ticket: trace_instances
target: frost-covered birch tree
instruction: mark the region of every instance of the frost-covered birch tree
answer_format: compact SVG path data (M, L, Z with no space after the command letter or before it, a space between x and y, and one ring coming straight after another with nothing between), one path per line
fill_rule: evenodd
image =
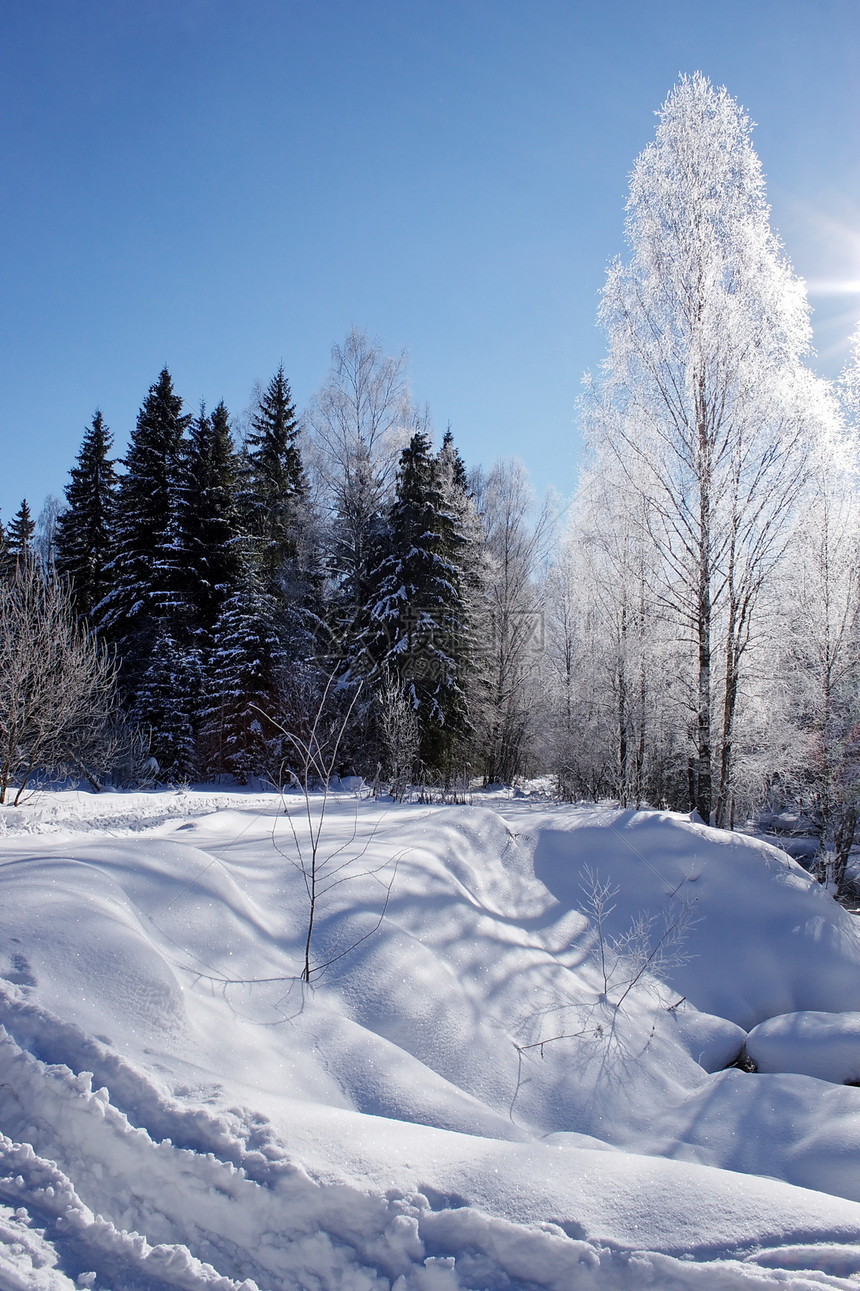
M804 285L794 275L770 226L762 169L750 140L751 124L733 97L698 74L680 80L662 107L656 138L638 158L632 171L626 229L631 255L609 267L600 314L610 344L602 379L593 387L588 420L592 444L613 453L624 471L631 523L640 525L657 555L652 593L686 646L689 806L724 821L731 784L734 733L744 658L751 637L758 593L783 552L791 514L807 475L807 375L802 361L811 341Z
M803 778L821 815L821 858L828 877L841 886L860 808L860 509L855 483L834 465L817 475L810 505L797 534L790 621L785 658L788 687L795 724L800 730L804 759Z
M399 455L415 431L423 428L410 399L406 355L385 356L380 345L354 327L341 345L333 346L331 370L327 381L312 402L306 416L312 467L329 519L328 540L332 569L341 598L358 606L368 595L367 583L372 546L380 526L380 519L392 494Z
M476 499L484 533L486 563L483 592L486 620L483 641L478 645L484 654L480 672L483 695L477 706L476 719L485 780L509 782L523 772L539 718L535 700L542 631L544 600L540 577L551 535L553 516L549 499L538 510L524 464L517 459L497 461L485 480L474 479Z
M851 355L836 389L837 398L820 382L820 433L815 474L792 542L791 558L781 584L780 663L776 676L783 699L782 714L777 703L770 705L793 733L794 766L788 765L788 777L812 803L821 820L820 875L844 889L847 863L860 813L860 479L860 331L854 337Z
M583 472L563 543L546 583L546 652L549 688L554 700L554 767L564 796L615 797L623 804L663 800L670 792L674 767L670 715L678 703L674 681L678 669L667 639L667 624L650 594L652 548L643 535L642 526L632 523L618 462L611 457Z

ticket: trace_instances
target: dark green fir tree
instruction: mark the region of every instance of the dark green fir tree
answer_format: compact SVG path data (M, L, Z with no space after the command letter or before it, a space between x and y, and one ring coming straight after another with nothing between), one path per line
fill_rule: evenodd
M132 720L149 738L149 752L157 760L159 778L168 781L185 781L195 777L197 769L196 734L194 716L198 708L201 689L201 673L199 657L195 650L177 642L166 626L158 636L150 652L148 665L136 685L131 714Z
M376 587L366 639L370 660L389 678L396 678L403 694L417 716L420 734L420 761L430 770L449 770L455 748L468 729L463 679L466 651L466 618L462 592L462 572L458 557L460 539L440 488L439 465L431 450L427 433L418 431L401 454L395 497L376 572Z
M282 364L257 402L246 444L247 476L244 495L247 530L256 541L260 567L267 582L273 586L281 582L292 583L294 576L292 569L298 559L301 545L299 529L307 488L298 439L299 428L288 382Z
M211 646L214 629L224 603L235 590L241 571L239 547L241 534L238 495L240 461L233 442L227 410L222 400L210 416L203 409L192 424L184 449L178 497L178 539L177 584L183 604L182 615L188 625L190 638L204 650Z
M113 529L117 482L115 464L110 455L113 440L99 410L84 435L76 466L70 472L71 479L65 490L68 508L57 516L54 536L55 558L58 571L68 578L78 613L88 617L110 589L105 570L112 557Z
M31 559L34 554L34 541L36 525L33 519L29 505L25 498L7 528L5 536L6 542L6 560L8 565L13 566L19 562Z
M240 783L246 783L253 774L277 774L281 755L281 735L267 718L281 714L280 691L288 664L279 625L278 600L268 591L254 557L243 552L241 576L229 598L224 602L214 632L214 641L208 664L205 691L201 706L204 755L208 773L229 773Z
M191 418L182 412L182 400L174 391L171 376L165 367L149 391L138 416L117 493L114 556L105 572L111 587L98 609L98 625L109 641L116 645L122 661L124 679L131 690L149 666L150 656L159 637L167 633L175 636L182 626L177 624L178 580L177 527L183 436Z

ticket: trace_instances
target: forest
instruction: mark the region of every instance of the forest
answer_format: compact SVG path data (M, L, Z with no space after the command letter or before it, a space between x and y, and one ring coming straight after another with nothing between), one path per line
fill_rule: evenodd
M86 430L62 505L50 499L37 526L26 501L3 528L0 600L0 802L41 775L62 772L100 783L297 782L318 776L313 751L337 749L328 771L359 776L400 799L418 787L457 799L477 777L484 785L542 775L558 797L674 808L727 828L791 808L820 831L819 873L843 889L860 799L860 750L857 438L860 427L860 338L836 383L815 374L807 296L774 231L749 121L734 99L699 74L680 80L664 105L655 138L632 167L626 219L627 252L608 268L599 313L608 348L600 370L586 378L576 413L587 445L575 495L538 503L519 459L469 467L448 430L434 445L430 414L411 398L406 359L354 327L333 350L329 378L306 409L294 407L286 364L259 388L248 413L236 417L222 404L188 411L166 366L148 390L121 462L101 411Z

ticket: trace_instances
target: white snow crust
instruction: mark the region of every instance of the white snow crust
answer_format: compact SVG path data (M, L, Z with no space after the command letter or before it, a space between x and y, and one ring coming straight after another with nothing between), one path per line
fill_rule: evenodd
M801 1073L839 1084L860 1082L860 1013L829 1013L810 1011L801 1011L767 1019L752 1030L746 1040L746 1050L760 1071Z
M9 1291L209 1289L213 1291L523 1291L586 1288L860 1287L860 1089L847 1085L860 1033L860 925L777 848L664 813L542 805L500 794L475 807L442 808L361 801L359 787L331 799L320 856L341 881L320 899L312 945L313 963L328 965L309 986L299 981L309 909L285 802L302 843L301 797L211 790L102 795L42 791L18 809L0 808L0 1287ZM746 1047L760 1071L728 1067Z

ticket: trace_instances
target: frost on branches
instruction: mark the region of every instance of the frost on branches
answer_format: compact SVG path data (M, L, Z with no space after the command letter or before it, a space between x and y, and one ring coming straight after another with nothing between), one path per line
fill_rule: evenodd
M810 346L808 310L802 283L794 276L770 227L761 166L750 140L751 123L731 96L699 74L680 80L662 108L656 140L638 158L631 177L627 224L630 258L610 266L600 313L610 342L604 375L592 392L589 415L592 457L616 477L615 505L650 548L651 593L684 648L677 701L684 716L675 756L678 777L687 777L690 807L720 822L729 822L737 698L761 590L783 551L794 508L807 476L814 388L802 361Z

